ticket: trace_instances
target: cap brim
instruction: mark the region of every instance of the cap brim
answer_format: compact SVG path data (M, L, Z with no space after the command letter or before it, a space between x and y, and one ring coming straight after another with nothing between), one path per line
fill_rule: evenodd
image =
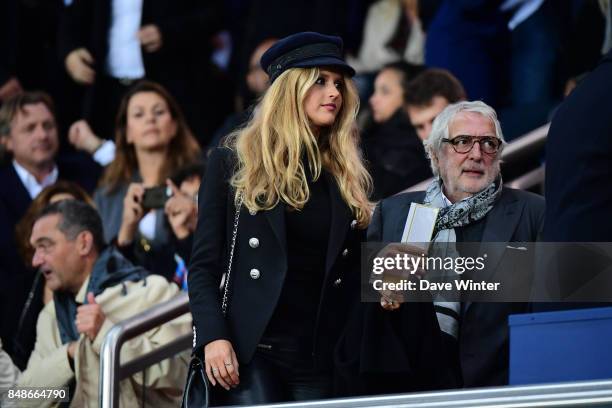
M290 67L304 68L313 67L320 67L327 66L337 68L346 73L349 77L353 77L356 73L354 69L343 60L339 58L328 56L330 57L326 57L320 56L315 58L309 59L294 64Z

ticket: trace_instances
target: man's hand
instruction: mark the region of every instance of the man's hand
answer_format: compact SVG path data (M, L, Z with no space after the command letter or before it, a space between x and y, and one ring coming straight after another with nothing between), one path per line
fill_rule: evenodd
M153 24L142 26L137 35L139 39L141 44L146 52L150 53L158 51L163 45L162 39L162 35L158 27Z
M85 151L92 155L102 144L104 142L94 134L86 120L79 120L72 124L68 133L68 138L71 144L77 149Z
M10 79L0 86L0 102L4 102L16 95L23 92L23 89L19 81L16 77L11 77Z
M88 304L80 306L77 309L76 324L78 333L84 333L92 342L95 339L106 317L100 305L96 304L95 297L91 291L87 295Z
M86 85L90 85L94 83L96 74L92 66L94 63L94 59L88 50L84 48L79 48L69 53L65 60L65 66L69 74L75 82Z

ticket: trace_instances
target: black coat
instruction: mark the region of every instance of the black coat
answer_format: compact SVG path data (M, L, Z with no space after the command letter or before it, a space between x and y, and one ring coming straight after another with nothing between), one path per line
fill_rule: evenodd
M361 352L359 365L353 364L353 369L359 368L357 379L370 378L373 373L394 378L393 373L400 373L406 380L403 386L392 383L392 388L384 388L385 384L379 385L375 392L404 392L435 388L446 388L455 385L446 368L434 309L431 303L404 303L397 312L381 312L382 308L377 304L370 304L369 309L364 307L365 313L360 326L349 327L341 345L344 363L348 362L347 349L356 349ZM475 303L466 303L460 325L459 342L459 354L463 387L474 387L503 385L508 383L508 362L509 344L507 319L509 314L527 312L529 306L524 303ZM541 197L531 193L504 188L500 198L486 217L482 240L482 251L488 254L487 265L495 265L491 270L492 275L512 273L512 266L524 263L525 252L513 250L489 243L531 242L535 241L543 225L544 211L544 201ZM368 242L400 242L411 202L423 203L425 192L412 192L391 197L380 202L376 209L368 231ZM359 393L363 390L348 389L348 393Z
M192 74L193 62L199 58L209 58L212 48L209 38L222 27L220 8L217 1L203 1L143 0L141 26L154 23L161 30L163 44L159 51L151 53L143 52L143 60L147 78L164 83L169 79L177 80L190 78L184 74ZM71 51L83 47L89 50L94 59L96 72L100 73L104 72L109 46L109 33L112 17L112 0L95 1L83 0L74 0L71 5L66 7L60 21L59 42L62 62Z
M189 269L189 291L191 308L197 332L195 344L197 349L217 339L226 339L231 341L241 364L249 362L277 305L287 271L287 257L285 215L285 205L279 204L271 210L259 212L253 215L243 206L241 210L230 282L230 294L226 318L221 313L221 294L219 290L222 275L227 269L229 252L235 212L234 194L228 183L235 161L229 149L217 148L211 153L204 181L199 194L199 217ZM318 367L330 366L333 348L346 320L349 294L358 291L360 242L365 238L365 231L358 229L350 211L342 199L335 182L331 176L326 175L329 187L331 208L329 243L325 264L325 274L315 326L313 351ZM249 238L259 239L259 246L253 249L249 244ZM257 269L259 273L257 280L251 277L251 269Z
M612 104L611 100L612 84L612 50L603 59L600 63L578 86L559 107L552 121L548 136L546 151L546 193L547 203L544 236L545 240L551 242L612 242Z

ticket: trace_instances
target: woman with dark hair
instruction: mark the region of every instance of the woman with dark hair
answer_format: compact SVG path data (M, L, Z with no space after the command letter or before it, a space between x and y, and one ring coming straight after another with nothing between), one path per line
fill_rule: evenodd
M374 191L372 199L376 200L391 196L432 176L422 143L410 122L406 109L406 89L410 80L419 74L425 68L402 62L385 65L376 77L374 85L374 93L369 100L371 111L371 120L367 123L363 132L363 143L365 154L374 183Z
M370 178L362 162L355 119L359 102L351 77L355 71L342 60L342 42L341 38L312 33L298 33L278 41L262 56L261 64L272 82L247 125L229 137L226 147L213 150L200 196L199 220L195 235L189 279L190 304L194 320L194 353L204 356L206 372L211 383L227 390L218 392L222 404L251 404L324 398L331 395L333 350L352 300L358 297L360 243L370 219L372 207L368 199ZM225 283L223 293L218 292L222 279Z
M146 80L138 83L124 95L116 118L115 158L105 171L94 197L105 228L105 240L114 242L133 261L151 271L171 279L176 268L174 260L173 230L164 213L164 207L172 191L177 189L168 180L175 170L198 161L200 154L200 149L176 101L161 85Z

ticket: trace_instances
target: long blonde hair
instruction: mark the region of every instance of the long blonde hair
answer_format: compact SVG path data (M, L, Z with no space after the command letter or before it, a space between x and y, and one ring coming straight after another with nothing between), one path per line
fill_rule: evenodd
M242 193L244 205L251 211L270 210L281 201L294 209L302 209L310 194L302 158L305 154L311 172L315 180L320 177L322 168L332 174L346 203L350 208L360 227L365 228L370 222L372 205L368 198L372 186L371 178L363 164L359 146L359 135L355 122L359 101L356 90L350 78L345 77L341 91L343 103L332 127L322 129L318 136L313 135L304 106L304 101L309 89L314 85L320 74L319 68L294 68L286 71L274 81L260 102L250 122L228 138L226 144L237 152L238 164L230 183L238 193Z

